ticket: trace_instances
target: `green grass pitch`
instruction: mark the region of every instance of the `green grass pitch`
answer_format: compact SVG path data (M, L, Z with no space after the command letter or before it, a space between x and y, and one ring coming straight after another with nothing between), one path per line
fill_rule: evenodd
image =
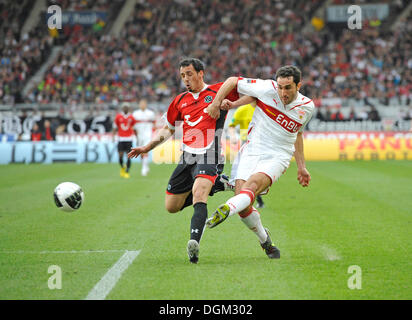
M0 299L83 299L127 250L141 250L139 254L123 273L105 299L203 300L216 299L271 299L412 299L412 161L354 161L350 162L307 162L312 178L311 187L301 188L296 179L296 166L293 161L288 170L264 198L267 206L260 210L263 224L270 229L274 241L281 251L281 260L269 260L260 247L256 236L246 228L236 215L214 229L206 229L201 242L199 265L193 265L188 262L186 247L189 236L190 219L193 211L191 207L177 214L169 214L163 209L166 184L175 165L152 165L148 177L140 177L140 166L133 163L130 180L120 178L118 164L103 164L7 165L0 168ZM85 201L77 213L65 213L56 208L52 197L55 186L64 181L72 181L81 185L85 193ZM61 289L49 289L48 282L52 275L47 269L54 264L61 269ZM230 196L231 192L222 192L209 199L209 214ZM356 275L358 288L350 289L348 285ZM357 266L362 273L350 273L350 266Z

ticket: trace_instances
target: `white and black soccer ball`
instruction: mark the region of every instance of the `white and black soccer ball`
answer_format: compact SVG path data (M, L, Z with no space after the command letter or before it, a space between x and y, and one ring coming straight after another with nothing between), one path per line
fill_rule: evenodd
M80 186L74 183L70 182L63 182L56 187L54 191L54 200L57 207L66 212L71 212L79 209L84 200L84 193Z

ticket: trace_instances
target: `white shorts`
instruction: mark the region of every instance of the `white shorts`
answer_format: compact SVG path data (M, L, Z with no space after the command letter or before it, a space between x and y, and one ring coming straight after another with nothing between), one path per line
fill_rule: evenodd
M243 146L238 153L232 166L231 177L230 183L234 185L236 180L243 180L247 181L249 177L256 173L262 173L266 175L270 178L272 184L277 181L289 166L293 154L286 152L279 152L262 153L258 155L249 155L247 145Z
M148 144L151 140L151 136L149 135L138 135L137 140L137 145L139 146L143 146Z

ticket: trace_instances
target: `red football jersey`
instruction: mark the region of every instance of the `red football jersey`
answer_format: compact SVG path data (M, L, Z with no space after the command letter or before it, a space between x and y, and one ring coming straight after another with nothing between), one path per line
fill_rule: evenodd
M119 141L132 141L132 137L134 133L133 127L137 122L135 118L130 113L126 114L122 113L118 113L114 121L114 125L118 128L118 131Z
M169 106L167 113L167 121L169 128L175 130L176 122L183 121L183 150L191 153L200 154L204 153L213 145L215 134L218 129L222 129L227 115L227 111L222 111L219 119L213 119L207 114L206 109L215 97L217 92L223 83L208 85L200 92L195 94L187 91L178 95ZM239 97L236 89L233 89L226 98L232 101L236 101Z

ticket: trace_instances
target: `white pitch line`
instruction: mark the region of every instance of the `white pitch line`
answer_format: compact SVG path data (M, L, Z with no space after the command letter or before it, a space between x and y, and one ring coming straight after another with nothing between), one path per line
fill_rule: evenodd
M104 300L105 298L110 292L114 287L124 271L125 271L138 255L140 254L141 250L136 251L126 251L122 256L101 279L93 288L89 293L85 299L86 300Z

